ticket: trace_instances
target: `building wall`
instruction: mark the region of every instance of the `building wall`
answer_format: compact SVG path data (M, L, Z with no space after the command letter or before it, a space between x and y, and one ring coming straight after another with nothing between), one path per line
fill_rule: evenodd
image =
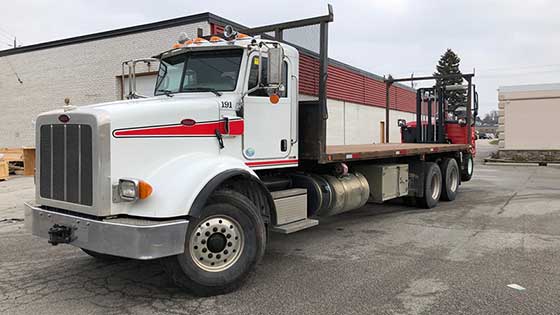
M381 122L385 122L385 109L383 108L358 104L343 101L328 99L328 111L329 117L327 121L327 145L361 144L381 143ZM390 117L389 126L390 128L389 141L400 143L401 140L400 129L397 125L397 119L404 119L411 121L416 119L416 115L408 112L394 110L390 110Z
M499 113L500 113L498 130L500 133L500 148L506 150L560 150L560 138L553 128L557 125L560 114L560 84L554 84L552 85L524 86L512 87L501 87L499 90Z
M183 26L167 28L151 31L101 39L92 41L4 56L0 57L0 107L2 119L0 125L0 147L34 146L34 119L39 113L64 106L64 99L69 98L72 105L83 105L120 99L120 84L116 77L121 74L121 62L128 59L150 57L170 48L177 38L180 32L185 32L191 37L197 36L197 28L202 28L205 34L210 33L210 25L207 21ZM19 83L14 72L17 72L24 84ZM139 69L139 71L157 70L154 64L151 69Z
M383 78L370 74L360 70L342 66L333 62L328 68L327 95L329 99L333 99L376 107L386 107L386 85L383 81ZM318 95L319 69L319 60L309 55L302 53L300 56L300 66L299 89L300 93L308 95ZM416 108L416 93L413 89L405 87L399 84L393 84L390 89L389 94L390 101L389 106L391 109L408 112L415 112Z

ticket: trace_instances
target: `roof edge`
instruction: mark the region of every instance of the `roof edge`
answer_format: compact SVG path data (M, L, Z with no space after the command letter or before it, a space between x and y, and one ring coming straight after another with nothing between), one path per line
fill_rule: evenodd
M212 14L208 12L198 14L149 23L122 28L83 35L62 39L29 45L5 50L0 51L0 57L44 49L57 47L75 44L109 38L156 30L204 21L228 21Z

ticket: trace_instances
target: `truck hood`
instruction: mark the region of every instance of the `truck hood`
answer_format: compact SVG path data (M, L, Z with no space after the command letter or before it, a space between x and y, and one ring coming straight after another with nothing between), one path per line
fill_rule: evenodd
M176 125L185 119L191 119L197 122L215 121L219 119L219 100L225 96L219 97L206 95L208 93L193 93L191 94L177 94L172 97L160 96L149 98L111 102L85 106L80 107L66 113L70 116L75 112L104 112L108 115L111 122L111 129L113 130L142 128L156 126Z

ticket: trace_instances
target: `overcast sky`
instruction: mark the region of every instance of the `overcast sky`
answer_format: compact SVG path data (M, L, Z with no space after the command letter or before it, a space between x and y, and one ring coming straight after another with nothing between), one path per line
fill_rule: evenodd
M380 75L391 74L395 76L428 75L433 72L437 61L446 48L451 48L462 58L461 71L470 72L476 67L475 81L480 97L482 113L497 108L497 88L502 85L531 84L560 82L560 62L558 58L560 51L560 1L535 0L529 1L506 0L502 1L478 0L462 1L410 0L331 0L336 20L330 26L330 57ZM210 12L248 26L257 26L325 14L328 1L310 0L257 1L174 0L170 1L124 0L119 1L37 0L6 1L0 12L0 48L9 48L10 36L16 35L19 42L25 45L146 23L204 12Z

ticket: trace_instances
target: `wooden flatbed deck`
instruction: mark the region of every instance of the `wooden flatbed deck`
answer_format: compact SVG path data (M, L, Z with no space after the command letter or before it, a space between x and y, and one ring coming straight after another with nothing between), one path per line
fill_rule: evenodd
M327 146L326 151L327 160L325 162L329 162L353 160L357 160L378 159L405 156L410 156L443 152L462 151L467 151L470 147L466 144L432 144L410 143L388 143L386 144L372 144L350 145L335 145Z

